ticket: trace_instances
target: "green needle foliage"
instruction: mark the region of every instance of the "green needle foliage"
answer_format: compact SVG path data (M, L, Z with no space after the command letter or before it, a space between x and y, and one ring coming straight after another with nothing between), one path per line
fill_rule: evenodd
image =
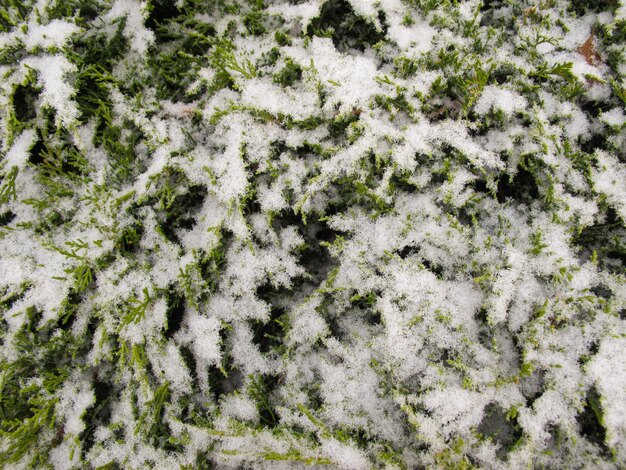
M0 468L387 468L623 468L626 464L626 9L624 0L212 0L0 0Z

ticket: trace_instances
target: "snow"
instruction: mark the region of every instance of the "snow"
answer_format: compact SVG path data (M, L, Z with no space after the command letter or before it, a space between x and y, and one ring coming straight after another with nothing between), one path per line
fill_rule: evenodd
M347 470L359 470L369 468L369 463L368 461L361 451L352 446L346 444L334 439L324 439L322 442L322 451L328 456L337 464L339 468Z
M189 344L198 360L205 364L217 364L221 359L221 353L219 333L221 326L219 320L214 317L205 317L191 311L186 317L185 328L179 333L178 338L180 342Z
M317 16L318 16L320 9L319 3L315 1L304 1L293 5L289 4L271 5L267 8L268 13L279 15L286 20L299 20L300 26L302 30L306 29L311 20Z
M318 99L316 94L311 92L296 92L290 89L283 90L278 86L273 84L267 80L257 79L253 79L245 82L242 92L242 103L247 106L256 107L267 111L275 115L291 115L298 120L302 120L312 115L315 115L318 105Z
M69 22L57 19L55 19L44 25L32 22L28 26L28 34L24 34L24 44L27 49L32 50L38 47L45 49L56 47L60 47L67 43L69 39L72 35L81 29L77 26Z
M492 85L488 85L483 90L480 97L475 104L474 111L482 116L493 109L502 111L509 118L513 113L525 110L527 105L526 99L518 93Z
M255 403L250 398L240 395L230 395L221 402L221 410L224 415L232 418L244 421L254 421L258 420L258 411Z
M598 161L598 170L592 170L592 177L594 184L594 188L599 192L605 195L610 203L613 204L623 220L626 220L626 169L618 161L615 156L609 154L603 151L597 151L595 155Z
M129 0L116 0L110 9L104 16L104 21L112 21L121 18L125 18L124 34L130 42L130 46L131 50L141 55L145 54L150 46L155 40L155 36L153 32L144 26L144 17L148 7L148 3Z
M59 413L66 416L66 420L64 424L65 433L69 435L76 436L83 432L86 426L82 419L84 414L95 402L95 395L88 382L82 380L79 385L71 381L69 382L68 386L63 389L58 406Z
M30 148L34 145L36 137L35 131L31 129L27 129L21 133L19 137L15 141L5 157L4 162L9 168L13 167L22 168L26 165L30 156L29 153Z
M375 79L377 73L375 63L369 58L362 56L351 56L343 55L335 49L330 38L313 37L307 49L303 50L294 46L285 48L287 54L293 58L296 63L304 68L313 67L312 73L314 77L318 78L328 95L323 110L329 110L337 104L339 113L347 112L365 105L368 98L374 94L380 88Z
M70 127L75 124L80 114L76 104L72 99L75 93L75 89L69 85L66 79L67 75L76 71L76 67L63 56L59 54L47 56L31 57L24 60L23 64L34 69L38 72L38 83L43 87L42 96L42 105L49 106L55 110L57 114L57 122L65 126Z
M626 460L625 291L622 253L626 231L626 178L623 92L626 54L618 39L624 5L586 7L563 0L540 9L481 2L404 2L400 0L349 0L315 32L309 26L333 0L250 2L176 2L178 11L163 11L153 2L122 0L93 4L95 18L56 2L40 1L6 9L0 43L0 317L2 387L27 390L2 410L11 421L19 405L20 424L29 427L37 406L51 404L56 422L38 427L27 457L0 455L0 466L23 468L36 449L48 449L39 464L63 468L98 466L188 468L210 459L219 468L297 468L306 465L349 469L459 467L469 462L482 468L605 468ZM339 50L337 33L357 24L356 48ZM287 86L273 79L291 60L303 73ZM2 452L21 442L20 433L3 433ZM221 51L248 68L213 63ZM550 73L550 68L571 63L574 78ZM597 56L591 61L580 48L592 38ZM250 33L250 23L260 21L266 32ZM491 71L477 83L477 65ZM607 437L601 445L586 430ZM383 40L371 45L371 31Z
M617 128L621 128L626 122L626 117L622 108L612 108L611 110L601 113L600 120L609 126Z

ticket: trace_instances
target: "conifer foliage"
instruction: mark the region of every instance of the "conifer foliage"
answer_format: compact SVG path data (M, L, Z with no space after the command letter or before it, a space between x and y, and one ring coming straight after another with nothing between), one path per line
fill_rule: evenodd
M11 468L511 468L624 468L626 453L626 0L0 0L0 466Z

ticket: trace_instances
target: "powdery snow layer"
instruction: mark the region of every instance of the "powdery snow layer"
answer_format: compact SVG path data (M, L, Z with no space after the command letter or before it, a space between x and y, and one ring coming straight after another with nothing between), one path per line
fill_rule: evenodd
M624 468L626 464L626 3L573 1L287 0L247 1L26 0L4 4L0 17L0 466L8 468L395 468Z

